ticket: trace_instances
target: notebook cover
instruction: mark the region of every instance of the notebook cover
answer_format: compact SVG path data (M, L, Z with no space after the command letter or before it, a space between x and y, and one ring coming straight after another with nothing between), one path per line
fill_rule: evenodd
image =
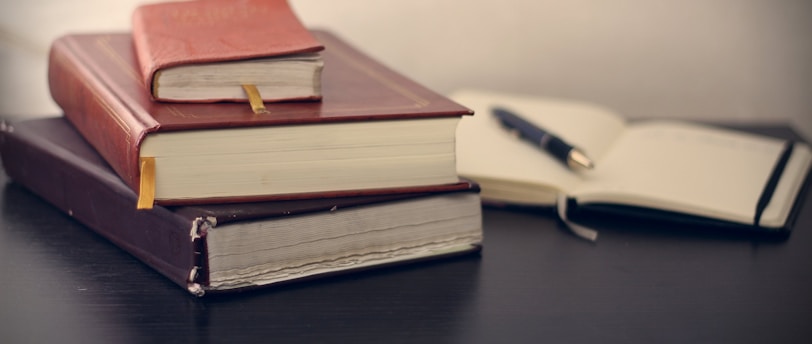
M669 224L685 226L698 230L717 230L731 233L752 234L761 234L773 236L777 238L787 238L791 233L807 197L812 179L812 172L808 172L804 183L793 202L793 206L783 226L777 227L768 227L751 224L745 224L706 217L642 207L600 203L579 205L575 201L570 199L567 208L568 218L579 223L598 226L606 221L615 222L632 221L630 222L648 221L658 224Z

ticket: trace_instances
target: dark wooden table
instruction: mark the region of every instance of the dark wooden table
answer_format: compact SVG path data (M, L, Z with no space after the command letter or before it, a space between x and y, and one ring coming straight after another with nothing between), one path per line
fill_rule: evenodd
M485 248L481 255L330 278L230 296L197 299L16 184L0 172L0 343L27 343L280 342L390 343L394 342L523 343L670 343L812 343L812 192L807 192L794 232L786 241L641 223L608 223L601 228L601 237L595 245L577 239L562 229L549 213L486 209L484 213ZM792 135L786 128L760 129L781 136Z

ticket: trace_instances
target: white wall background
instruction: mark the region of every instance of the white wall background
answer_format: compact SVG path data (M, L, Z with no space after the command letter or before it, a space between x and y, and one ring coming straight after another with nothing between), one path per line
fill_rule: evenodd
M721 121L789 122L809 140L812 135L812 1L800 0L524 0L411 0L407 1L357 0L289 0L303 21L310 26L331 30L393 68L443 94L459 88L474 87L584 100L608 106L632 118L667 117ZM130 12L141 1L77 0L0 0L0 115L20 117L60 113L48 95L45 72L47 48L54 38L69 31L129 30Z

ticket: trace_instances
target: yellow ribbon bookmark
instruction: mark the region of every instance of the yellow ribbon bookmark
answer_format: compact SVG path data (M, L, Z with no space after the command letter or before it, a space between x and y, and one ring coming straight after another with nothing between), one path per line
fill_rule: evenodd
M265 106L263 102L260 94L258 90L255 85L246 84L242 86L247 95L250 104L254 113L257 114L265 114L269 113Z
M140 184L137 205L137 209L152 209L153 207L155 196L155 157L142 157L140 160Z

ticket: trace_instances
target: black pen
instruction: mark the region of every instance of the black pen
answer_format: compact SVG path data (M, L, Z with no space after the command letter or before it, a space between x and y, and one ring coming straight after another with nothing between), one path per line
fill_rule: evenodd
M529 141L545 150L571 168L581 168L592 169L594 166L593 162L580 150L541 128L523 119L517 115L503 108L495 107L491 111L499 120L503 126L519 135L520 137Z

